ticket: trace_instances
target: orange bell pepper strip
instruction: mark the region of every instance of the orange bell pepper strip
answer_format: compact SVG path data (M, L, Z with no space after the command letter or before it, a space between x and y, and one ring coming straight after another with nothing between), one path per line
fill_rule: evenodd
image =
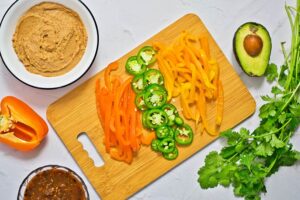
M44 138L48 132L48 127L45 121L31 108L27 104L16 98L11 96L6 96L8 97L3 98L1 102L0 127L0 141L18 150L25 151L31 150L38 146Z
M111 71L114 71L118 69L118 62L116 61L111 63L110 63L104 73L105 84L107 88L111 91L111 86L110 75Z
M116 117L116 122L115 120L116 126L116 136L119 141L120 141L121 145L129 145L129 141L126 141L123 136L122 133L121 127L120 114L119 105L121 101L120 101L122 96L126 89L128 85L130 85L132 79L130 78L123 83L122 84L116 93L115 97L114 98L114 107L113 112L115 113Z
M122 153L124 152L119 152L121 151L117 148L113 148L110 150L110 154L111 158L112 158L119 161L123 161L125 158L125 154Z
M146 145L150 145L152 141L153 140L157 137L156 136L155 132L152 131L152 132L144 134L143 134L141 139L142 143L142 144Z

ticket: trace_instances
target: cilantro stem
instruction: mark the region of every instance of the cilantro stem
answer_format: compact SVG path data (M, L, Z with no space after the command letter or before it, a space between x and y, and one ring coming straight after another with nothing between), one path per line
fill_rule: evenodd
M288 59L290 55L287 55L287 54L286 50L284 46L285 42L281 42L281 49L284 57L284 61L287 67L289 66ZM284 69L282 66L280 73L279 77L280 76L283 74L284 70Z
M229 162L238 155L239 155L239 153L235 153L233 156L228 159L227 160L226 158L227 162Z
M288 136L287 136L282 140L288 142L293 133L294 132L289 132Z
M278 153L275 158L270 165L269 164L268 170L266 174L268 175L274 166L278 159Z
M288 6L286 3L285 8L287 14L291 29L293 30L293 23L292 16L291 15L289 6Z
M287 122L278 129L274 131L264 134L255 136L249 136L249 138L259 138L263 137L277 133L281 130L283 129L291 122L292 118L290 118Z
M294 73L294 69L298 74L296 67L296 64L298 60L299 54L298 50L299 40L299 17L300 19L299 10L299 0L296 2L298 2L297 9L292 9L292 8L286 5L285 6L285 7L288 17L292 30L291 52L291 56L289 66L289 72L286 83L285 84L285 89L289 90ZM292 14L292 11L294 11L296 10L296 15L293 22ZM296 76L297 78L297 73Z
M281 112L285 109L288 104L289 106L289 104L295 95L298 90L300 86L300 81L297 86L294 90L292 94L288 100L280 110Z

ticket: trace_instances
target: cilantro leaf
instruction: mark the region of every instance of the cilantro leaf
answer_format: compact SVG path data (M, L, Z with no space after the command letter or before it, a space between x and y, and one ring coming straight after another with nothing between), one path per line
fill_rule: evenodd
M292 103L289 107L289 109L291 113L292 115L293 113L293 117L298 118L300 117L300 104L296 103L293 104Z
M270 156L273 154L274 150L274 149L271 145L271 144L263 142L264 143L262 143L259 145L258 146L256 149L256 155L265 157Z
M282 124L284 124L287 117L287 114L284 112L282 112L278 117L278 121Z
M198 173L199 175L198 181L201 187L204 189L216 187L218 184L222 185L226 187L229 186L232 181L233 175L233 173L237 170L237 166L235 164L229 163L229 164L215 151L211 151L207 156L205 160L205 165L199 169Z
M241 136L237 133L239 132L236 132L231 129L230 129L226 131L225 131L220 134L220 136L226 138L227 140L227 144L231 146L232 145L238 144L236 143L239 141L240 137Z
M278 77L277 66L276 64L272 63L268 65L266 70L265 75L268 81L273 81Z
M277 138L275 134L274 135L273 133L272 138L270 142L271 146L277 148L281 148L285 146L285 143Z
M251 153L249 153L251 154L245 153L241 155L240 163L243 165L245 165L251 172L251 166L253 159L254 161L255 155Z
M250 131L249 130L245 128L241 128L240 131L240 133L241 137L245 139L249 137L250 133Z
M263 95L265 96L261 96L262 100L266 101L267 102L274 100L268 95Z
M271 90L272 93L276 95L285 93L277 86L273 86Z
M199 177L198 182L199 182L201 187L204 189L216 187L218 185L218 181L216 177L215 176L216 173L218 173L219 169L223 164L224 163L223 159L216 151L212 151L206 156L205 161L205 165L198 171Z
M235 146L227 146L229 147L225 147L221 150L220 155L222 158L226 159L232 156L236 153L235 148Z

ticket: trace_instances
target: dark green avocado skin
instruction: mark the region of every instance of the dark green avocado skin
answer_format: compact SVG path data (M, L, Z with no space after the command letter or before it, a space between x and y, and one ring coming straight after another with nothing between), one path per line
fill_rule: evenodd
M255 77L259 76L263 76L266 69L268 65L270 58L272 46L271 38L269 33L268 31L263 25L256 22L247 22L243 24L236 30L236 31L234 35L233 42L233 51L236 59L239 65L244 72L249 76ZM252 72L246 69L247 67L242 62L243 57L240 55L239 54L237 46L237 42L241 42L236 40L239 32L247 26L252 26L256 27L262 31L265 32L266 36L265 38L261 37L261 38L265 44L267 41L268 43L269 44L267 49L263 49L262 51L268 51L265 56L263 60L267 61L260 66L258 67L264 72L262 73L255 73L255 69L254 72ZM243 56L250 57L250 56L245 53L245 55ZM250 30L249 33L251 33Z

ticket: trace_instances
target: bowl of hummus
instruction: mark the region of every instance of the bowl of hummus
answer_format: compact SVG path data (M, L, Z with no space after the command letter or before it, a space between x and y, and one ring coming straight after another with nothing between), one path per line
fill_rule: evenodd
M9 71L18 79L24 83L33 87L45 89L50 89L59 88L70 84L76 81L84 75L92 65L97 53L99 41L98 27L94 17L88 7L82 2L78 0L33 0L29 1L23 0L17 0L9 7L1 21L0 28L0 54L4 64Z

